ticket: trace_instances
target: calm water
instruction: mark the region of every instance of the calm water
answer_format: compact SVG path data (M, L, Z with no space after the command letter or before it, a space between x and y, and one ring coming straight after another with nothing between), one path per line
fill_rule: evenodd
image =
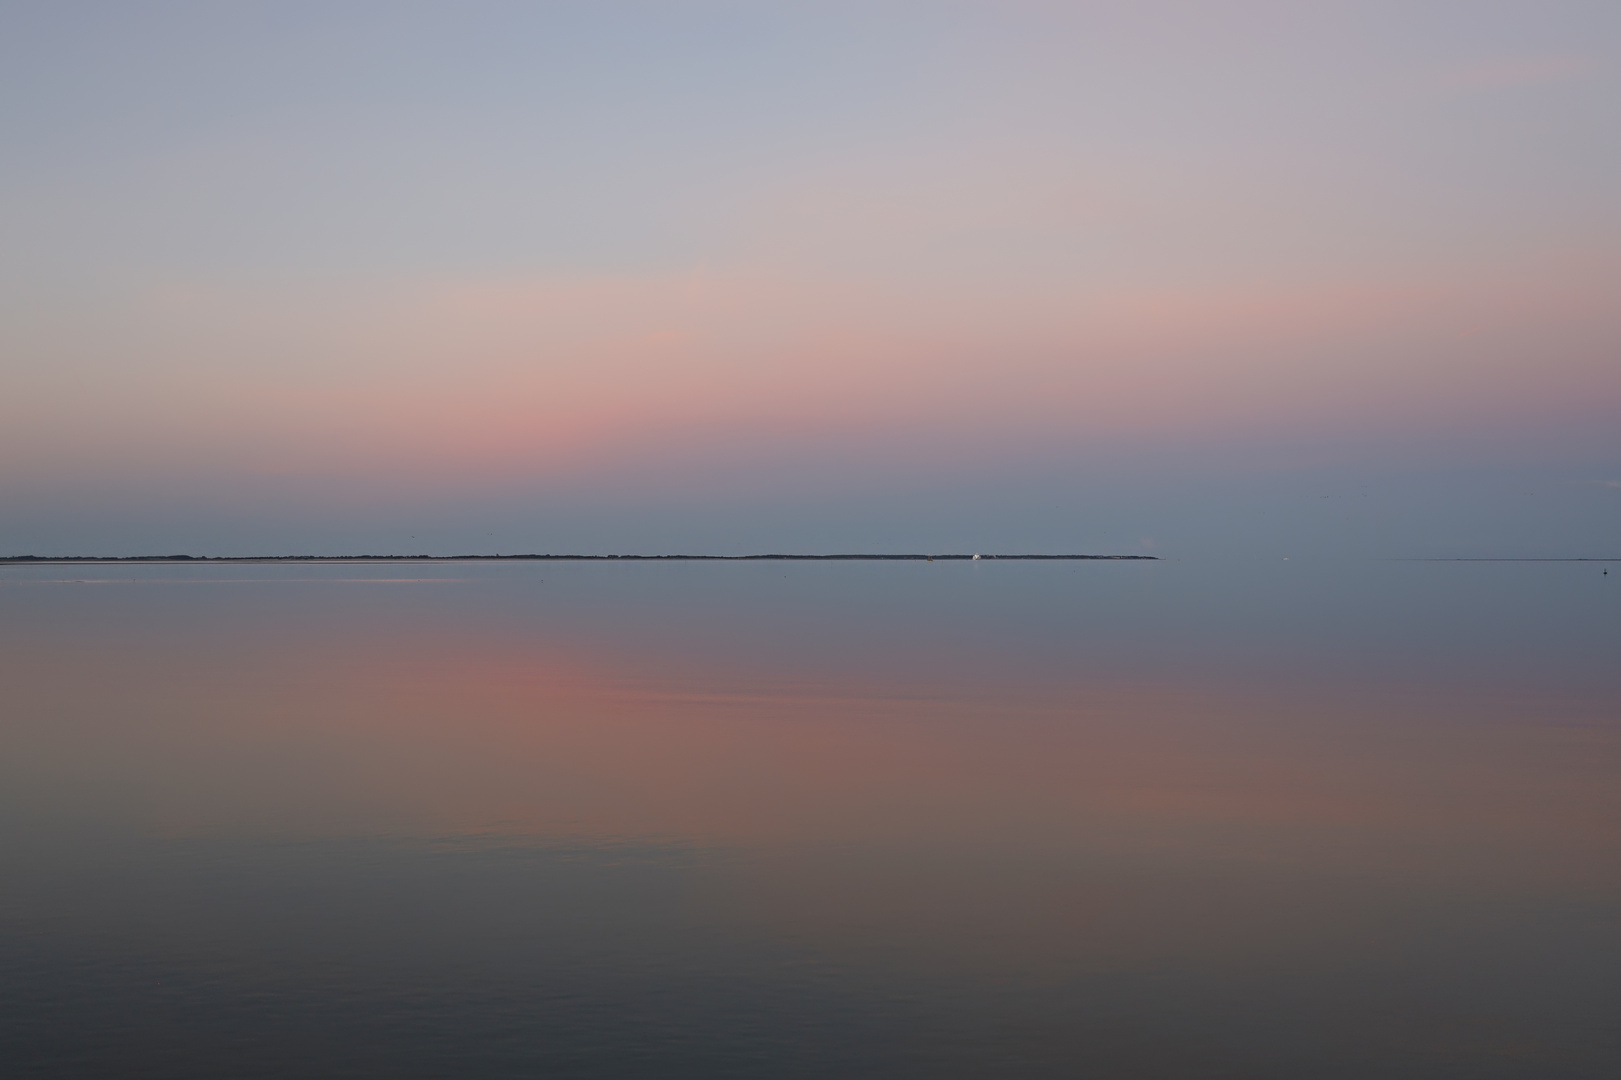
M620 564L0 568L0 1072L22 1077L754 1077L1616 1077L1621 1066L1621 575L1594 564L1189 563L1149 564Z

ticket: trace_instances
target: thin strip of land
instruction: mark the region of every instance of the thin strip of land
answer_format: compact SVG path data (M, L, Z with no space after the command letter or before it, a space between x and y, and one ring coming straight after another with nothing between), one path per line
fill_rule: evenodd
M1157 556L1144 555L1050 554L985 554L862 553L856 554L769 554L735 555L675 554L656 555L580 554L448 555L361 555L201 556L179 555L108 557L87 556L22 556L0 557L0 565L74 564L257 563L329 563L587 561L965 561L977 560L1028 561L1058 560L1159 561Z

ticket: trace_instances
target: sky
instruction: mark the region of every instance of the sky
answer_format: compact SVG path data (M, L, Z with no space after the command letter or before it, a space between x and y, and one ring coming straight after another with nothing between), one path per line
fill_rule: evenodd
M2 0L0 36L0 554L916 551L1081 551L1201 556L1621 556L1621 8L1611 2L847 3L40 3Z

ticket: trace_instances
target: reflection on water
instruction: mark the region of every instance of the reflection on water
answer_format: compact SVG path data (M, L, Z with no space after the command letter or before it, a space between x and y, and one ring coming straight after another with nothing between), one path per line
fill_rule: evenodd
M0 1050L22 1076L760 1076L1614 1076L1621 1068L1621 769L1621 581L1584 564L918 564L473 565L399 566L0 567L0 740Z

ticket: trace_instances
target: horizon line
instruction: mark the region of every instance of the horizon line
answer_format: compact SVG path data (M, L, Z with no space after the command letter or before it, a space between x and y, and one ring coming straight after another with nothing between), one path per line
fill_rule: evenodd
M195 562L228 563L407 561L846 561L935 561L1011 560L1016 561L1064 560L1132 560L1159 561L1159 557L1150 555L1085 554L885 553L795 554L774 553L737 555L690 554L546 554L381 555L377 554L340 555L208 556L176 555L111 556L49 556L27 555L0 557L0 564L77 563L182 563Z

